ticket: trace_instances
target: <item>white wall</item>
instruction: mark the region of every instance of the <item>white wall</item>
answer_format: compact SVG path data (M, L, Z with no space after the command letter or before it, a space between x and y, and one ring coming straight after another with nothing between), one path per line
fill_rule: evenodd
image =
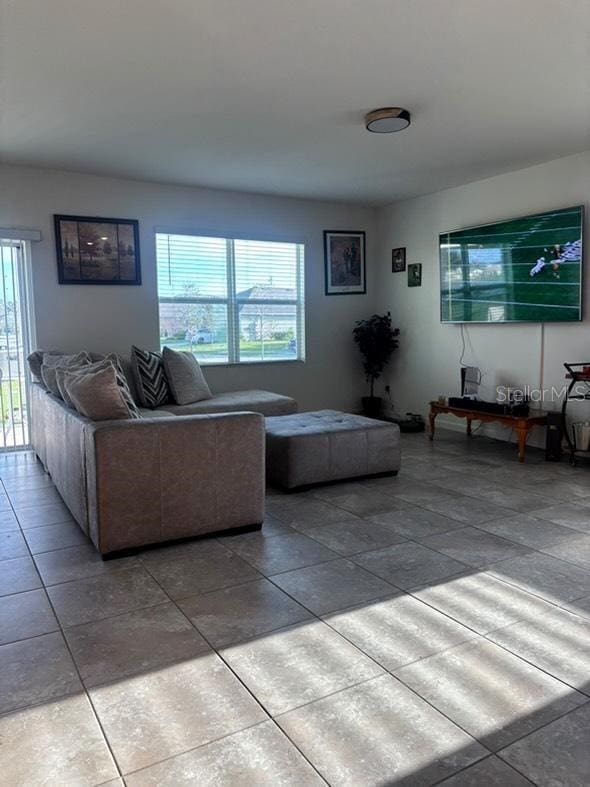
M128 351L131 344L158 349L158 317L154 233L156 227L207 233L247 233L254 238L279 238L301 240L306 243L306 321L307 359L305 364L284 363L206 369L207 377L214 390L233 390L250 387L266 388L295 396L303 409L322 407L353 408L365 389L356 349L350 336L355 320L371 315L375 292L372 268L375 245L375 211L369 208L166 185L31 168L1 167L0 172L0 227L40 229L43 240L33 245L33 271L38 345L46 348ZM52 221L54 213L139 219L143 286L138 287L58 285ZM365 230L367 234L367 269L368 295L324 296L323 229Z
M439 318L439 275L438 236L444 231L547 210L585 204L587 210L590 197L590 151L392 205L378 212L379 253L375 285L377 289L377 308L391 311L394 324L401 328L400 347L382 383L390 382L394 401L399 410L426 413L428 401L440 395L459 395L459 360L461 352L460 326L441 324ZM477 366L483 371L482 397L495 399L495 386L501 384L539 386L543 359L543 386L562 386L564 382L563 362L590 360L590 248L586 231L585 248L584 321L580 323L546 324L544 328L544 351L542 345L542 325L536 324L466 326L467 350L464 363ZM407 246L407 261L423 263L423 284L421 288L408 288L406 273L391 274L391 248ZM559 404L545 401L545 409L557 409ZM447 424L464 428L464 424L454 419ZM508 435L493 428L494 436Z
M259 237L280 236L306 241L306 309L307 363L208 368L207 376L215 390L261 387L294 395L305 409L325 406L352 409L366 389L351 334L354 321L379 310L391 310L394 323L401 328L400 347L379 386L378 394L388 382L398 411L426 412L429 399L459 392L460 328L439 322L438 235L442 231L560 207L586 203L590 198L590 153L584 153L374 210L369 208L164 185L42 169L0 167L0 226L40 229L44 239L33 248L38 345L73 350L84 347L94 351L127 351L131 343L157 349L158 333L154 230L157 226L204 232L246 232ZM117 216L140 219L143 286L139 287L62 286L58 285L52 221L53 213ZM467 350L465 361L484 370L483 395L493 397L497 383L539 385L541 372L542 326L538 324L466 326ZM367 233L367 296L324 296L323 229L364 229ZM585 285L585 322L544 326L544 386L563 385L563 361L590 360L590 287ZM391 274L391 247L407 246L408 262L423 263L423 287L408 289L406 274ZM590 262L587 231L585 248L586 268Z

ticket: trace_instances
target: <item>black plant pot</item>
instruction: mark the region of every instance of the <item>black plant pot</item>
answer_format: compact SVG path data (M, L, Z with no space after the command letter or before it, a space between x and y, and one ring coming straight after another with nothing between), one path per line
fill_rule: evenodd
M380 416L382 407L382 397L368 396L370 397L363 397L362 402L363 412L365 416L373 418L377 418Z

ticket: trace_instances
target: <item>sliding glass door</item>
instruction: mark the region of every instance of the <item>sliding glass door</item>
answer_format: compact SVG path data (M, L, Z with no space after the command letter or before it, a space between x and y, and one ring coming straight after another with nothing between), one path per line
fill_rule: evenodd
M0 239L0 451L17 450L29 446L28 374L26 364L26 358L30 351L31 333L29 278L25 263L26 248L23 242Z

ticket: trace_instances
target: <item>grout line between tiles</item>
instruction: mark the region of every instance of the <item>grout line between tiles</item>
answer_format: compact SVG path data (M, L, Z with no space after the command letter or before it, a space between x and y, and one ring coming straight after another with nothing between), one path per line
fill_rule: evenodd
M379 663L376 658L367 653L359 644L352 641L344 634L336 629L327 621L322 618L318 618L321 620L340 636L352 645L367 657L384 670L385 670L384 674L390 675L394 679L401 683L403 685L420 699L427 704L432 708L438 713L446 718L450 722L459 728L464 732L471 738L476 741L492 754L496 752L492 750L478 738L470 732L464 728L455 720L451 718L445 713L434 705L427 699L421 695L415 690L410 686L406 684L403 680ZM439 653L443 653L453 649L474 640L466 640L465 642L454 645L437 652L421 658L416 660L410 663L416 663L424 660ZM445 616L465 627L467 629L471 631L476 635L473 639L484 638L488 641L486 637L472 629L468 626L458 621L433 607L432 608L436 611ZM561 717L566 715L577 708L572 708L549 721L548 724L556 720ZM342 610L338 610L325 614L336 614L340 612L344 612L347 610L351 609L351 606ZM527 661L521 658L518 654L513 653L505 648L502 648L512 655L518 658L523 661ZM571 687L558 679L554 676L550 675L554 680L557 680L565 686ZM527 734L515 739L512 743L514 743L522 737L526 737L529 733L525 733ZM405 591L401 590L399 591L405 595L412 595ZM374 680L377 678L383 676L375 676L369 679L367 680ZM536 728L534 730L540 729L547 724L543 724ZM342 691L346 691L348 689L342 689L334 694L336 694ZM577 706L578 708L587 703L584 702ZM535 665L530 665L538 669L540 669ZM311 704L317 700L311 702L305 704ZM408 664L404 664L403 667L408 666ZM580 693L575 688L576 693ZM419 598L414 600L421 601ZM589 697L587 701L590 701L590 697ZM381 599L384 601L387 599ZM351 686L346 688L352 688ZM582 696L586 696L583 693ZM280 716L285 714L279 714ZM298 599L293 599L296 601ZM496 642L492 644L497 644ZM501 748L506 748L505 746ZM448 776L444 778L449 778ZM376 602L378 599L375 599ZM359 606L358 605L353 606ZM401 669L401 667L398 668Z
M156 577L152 575L147 566L145 568L152 578L189 623L200 635L235 678L243 688L252 698L261 709L279 730L283 732L272 716L263 704L250 689L221 654L213 645L206 635L199 629L180 607L177 603L167 592L165 588L161 585ZM292 744L319 777L323 778L317 769L302 751L288 738ZM242 730L237 730L229 734L234 734ZM219 738L229 737L229 735Z
M540 599L546 603L547 603L553 606L557 609L564 609L563 607L559 606L560 605L554 602L550 601L549 601L545 598L534 593L517 585L515 587L520 591ZM560 716L552 719L545 724L538 727L533 731L532 732L522 736L520 737L528 737L528 735L532 734L545 726L552 723L558 719L556 718L561 718L576 709L571 709ZM293 600L297 602L297 603L305 609L312 615L312 619L315 619L325 623L327 625L331 628L333 628L317 615L306 608L305 605L296 599ZM406 595L409 595L413 597L411 592L397 588L396 586L392 585L392 590L396 593L402 593ZM487 567L478 568L474 568L466 565L465 567L467 570L479 573L480 572L485 572ZM236 674L237 681L238 680L254 698L257 703L263 707L262 705L243 682ZM261 575L260 578L247 581L250 582L259 581L263 578L265 578L273 584L275 584L276 583L272 582L272 577L265 576L261 571ZM332 560L341 559L347 559L351 556L342 556L336 553L335 558L334 558L328 561L322 561L322 563L327 562L332 562ZM160 587L159 583L151 573L146 565L142 563L142 565L144 569ZM188 618L180 609L180 611L189 621L194 628L203 636L203 635L199 630L197 626L188 619ZM458 527L453 529L460 529L458 528L469 526L469 523L462 522L458 522ZM518 658L519 658L524 661L526 661L526 659L521 659L523 658L517 655L519 654L515 654L507 648L502 648L505 650ZM507 509L507 511L509 511L511 516L513 515L517 515L522 512L515 511L514 509ZM98 720L99 725L105 739L110 750L110 746L107 739L103 729L102 730L102 725L100 725L100 721ZM414 504L411 504L413 508L417 508L425 510L431 510L422 506ZM477 637L481 637L489 641L487 636L484 633L484 635L477 633L479 632L474 632ZM172 603L179 608L176 600L170 598L164 589L162 588ZM218 651L214 648L213 647L213 651L226 663L221 656ZM459 621L456 621L462 625L469 630L474 631L468 626L467 626ZM427 702L424 698L420 696L417 692L412 692L415 693L422 701ZM533 553L537 552L541 552L540 550L533 548L531 548L531 552ZM347 689L352 687L347 687L348 688L346 688L333 693L335 694L339 693L342 691L346 691ZM359 648L356 644L352 643L351 644L360 651L363 652L361 648ZM350 641L345 637L339 632L337 632L339 636L344 637L342 638L348 641ZM505 581L501 578L499 577L494 577L494 578L501 582ZM18 522L20 532L24 531L23 530L22 525L21 527L20 522ZM514 586L512 582L506 581L505 584L512 586ZM45 585L45 583L42 584L44 585L43 589L46 595L47 595L47 591ZM113 758L115 763L118 770L120 771L119 767L116 761L113 756ZM289 594L281 588L280 587L281 592L282 592L289 596ZM572 531L581 534L579 535L583 535L585 534L581 531ZM218 591L216 590L210 590L212 591L207 591L207 593L213 593ZM59 619L58 622L63 637L63 629L59 623ZM460 492L460 496L469 497L469 495L466 495ZM450 720L455 726L459 726L457 723L452 720ZM356 604L346 608L344 609L349 609L355 606L359 606ZM231 671L235 676L235 674L229 665L226 664ZM446 615L439 610L435 610L440 614ZM436 709L438 713L444 716L440 710ZM369 550L364 550L367 551L378 551L378 547L377 550L373 549ZM67 582L73 582L78 581L80 580L70 580ZM31 552L30 555L33 559L33 564L34 562L34 557ZM326 502L331 505L334 505L328 501L323 501L321 502ZM367 569L363 569L370 573L374 573ZM377 679L374 677L366 680L372 680ZM445 616L449 618L453 619L451 616L447 615ZM75 660L74 659L74 663L77 670L77 666ZM293 744L298 751L300 751L297 746ZM536 666L536 665L531 665L533 666L537 669L541 669L537 667ZM466 733L469 734L471 738L475 737L470 734L471 733ZM230 548L232 547L228 547L232 552L236 552ZM387 581L380 577L378 578L382 580L383 581ZM206 595L204 594L191 594L194 595ZM377 665L378 663L375 659L370 659L376 662ZM451 452L450 457L455 456ZM248 583L244 582L243 583L239 583L240 585ZM500 647L503 647L498 645L498 644L499 643L493 643ZM418 599L422 603L427 603L421 601L423 600L419 599ZM95 714L96 716L96 711L95 711L93 706L92 706ZM584 596L580 596L580 599L581 598L588 594L584 594ZM571 611L572 610L565 610L567 611L571 613ZM338 612L342 610L337 610L334 612ZM314 769L317 774L317 769L314 768ZM48 550L51 551L59 551L57 550ZM296 569L291 569L288 571L293 570L298 570ZM207 641L208 641L206 637L203 638ZM473 526L477 528L477 526L477 524ZM307 535L307 533L303 532L304 533L302 534ZM313 536L309 536L307 537L313 538ZM432 551L438 552L438 550L434 550ZM443 555L446 553L438 553ZM391 674L387 672L383 674ZM413 541L413 538L408 540ZM416 543L420 543L418 540L417 542L413 542ZM518 544L522 547L524 545ZM285 734L282 730L280 731L284 734ZM208 744L201 744L205 746ZM173 755L173 757L177 756L179 755ZM519 543L517 542L510 542L513 543ZM316 565L322 565L320 564L313 564ZM279 572L282 573L288 573L286 572ZM200 746L198 747L194 747L197 748L201 748ZM509 541L511 540L509 539L505 539ZM580 568L580 565L576 567ZM86 579L86 577L85 577L81 579ZM179 602L182 599L178 599ZM49 603L51 604L51 602L49 599ZM51 606L53 610L53 605L51 605ZM434 606L433 609L437 609ZM109 618L103 618L104 619L102 620L107 619ZM66 647L67 645L67 639L66 641ZM311 702L315 702L317 700L315 700ZM511 764L510 767L514 767ZM296 531L298 532L302 532L303 531ZM363 554L361 553L355 553L358 554ZM56 583L59 584L64 584L62 583ZM331 613L325 613L328 614L333 614ZM360 683L365 682L367 681L363 681ZM28 547L28 542L27 544L27 549ZM492 564L487 564L488 566ZM273 720L271 716L271 720L275 721ZM431 482L435 483L436 486L436 482ZM43 553L38 553L41 554L45 554ZM569 562L567 561L562 561L565 562ZM507 624L510 625L514 625L512 624ZM506 628L504 627L499 627L502 628ZM251 725L254 726L258 726L256 725ZM227 736L222 736L225 737L229 737ZM165 758L168 759L172 759L170 758ZM361 519L364 517L360 517ZM44 526L40 526L38 527L42 527ZM489 531L485 531L483 532L487 532ZM546 553L542 553L540 554L544 554ZM556 559L560 559L562 558L558 558ZM499 561L497 562L501 562L503 561ZM36 569L36 565L35 563L35 567ZM575 565L577 564L573 564L571 565ZM277 586L275 585L275 587L279 587ZM28 591L24 591L22 592L26 592ZM569 602L567 603L571 603L573 602ZM153 606L155 605L151 605L149 606ZM124 614L126 613L122 613L120 614ZM113 617L115 616L111 616L109 617ZM84 624L80 624L78 625L82 625ZM488 634L490 633L492 632L488 632ZM370 657L366 656L369 658L372 658ZM358 685L360 684L356 684L354 685ZM569 684L565 684L563 685L567 685ZM230 734L234 734L236 733L232 733ZM313 765L310 767L314 767ZM450 777L446 777L444 778L448 778ZM235 553L238 554L239 556L239 553ZM231 644L230 646L227 647L231 647ZM301 754L305 757L302 753ZM279 519L279 517L276 518ZM500 538L502 538L501 535ZM334 506L337 507L339 506ZM342 509L345 510L347 509ZM351 512L346 512L349 513ZM26 528L29 529L31 528ZM446 531L449 532L451 531ZM424 546L426 545L421 545ZM378 575L373 575L376 576ZM232 586L235 587L237 586ZM160 602L163 603L165 602ZM430 606L432 605L427 605ZM493 629L496 630L498 629ZM270 633L272 632L267 632ZM38 635L41 636L43 635ZM65 636L64 639L65 641ZM333 695L328 695L331 696ZM310 703L305 703L308 704ZM580 707L582 706L577 706ZM259 722L262 723L264 722ZM466 766L469 767L471 766ZM466 769L461 769L464 770Z
M479 760L465 767L450 777L446 776L430 785L430 787L444 787L444 783L448 780L468 770L473 767L481 764L498 756L497 753L493 752ZM533 785L533 787L538 787L537 783L533 782L516 768L503 759L501 761L521 776L522 776L527 783ZM485 785L481 785L481 787L488 787ZM502 787L502 785L497 786Z
M361 652L364 656L374 662L378 667L384 671L381 675L374 676L367 680L374 680L385 675L389 675L393 679L399 682L409 690L422 701L431 707L436 712L447 719L449 722L457 727L467 734L472 740L476 740L487 751L491 751L488 747L476 738L469 732L439 709L434 706L434 705L412 688L408 686L396 676L394 675L380 664L375 658L367 653L362 647L348 639L348 638L324 620L320 618L317 618L335 632L340 637L348 642L355 648ZM341 693L341 692L354 687L350 686L333 693L336 694ZM305 704L308 705L319 700L314 700ZM316 617L315 613L311 613ZM333 613L325 613L329 615ZM306 609L311 612L307 607ZM291 595L288 592L287 595ZM279 714L280 716L285 714ZM293 598L295 597L289 596Z
M269 723L274 723L272 717L250 725L241 729L227 734L198 745L176 754L170 755L147 766L126 772L123 779L151 768L171 761L179 757L195 752L208 746L217 743L233 736L256 728ZM282 730L278 725L274 724L280 732L284 734ZM317 775L321 774L314 768ZM298 748L296 752L300 753ZM326 781L320 776L324 782Z
M414 694L440 714L453 724L463 730L470 737L475 740L487 750L492 753L496 753L492 750L478 738L470 732L464 728L455 720L446 715L442 710L438 708L434 705L427 699L421 695L415 690L410 686L406 684L396 675L394 675L382 665L373 657L368 654L359 644L352 641L344 634L336 629L327 621L322 618L318 618L327 625L334 631L338 634L375 663L383 669L385 669L386 674L388 674L393 678L401 683ZM493 644L498 645L498 644L488 639L485 635L478 632L473 629L465 624L453 618L435 607L432 607L432 605L426 604L440 614L442 614L462 626L471 631L476 635L474 639L480 638L492 643ZM551 678L566 686L582 696L586 696L585 694L580 692L576 689L563 681L562 681L549 673L545 673ZM466 643L464 642L450 647L424 657L411 663L416 663L439 653L445 652ZM512 655L517 658L526 663L529 663L533 668L538 669L542 672L546 672L545 671L527 661L517 654L511 651L506 648L501 648ZM568 710L556 717L546 723L548 724L566 715L577 708L573 708ZM289 593L279 586L276 586L281 590L291 597L295 601L303 606L305 606L302 602L297 599L289 594ZM341 610L336 610L332 612L328 612L323 614L335 614L339 612L344 612L348 609L350 609L353 607L348 607ZM411 592L396 588L392 586L401 593L412 596ZM471 567L467 567L474 572L479 573L483 570L481 569ZM512 743L513 743L531 733L526 734L515 739ZM542 724L534 730L540 729L547 724ZM577 706L578 708L587 703L584 702ZM359 607L359 603L352 606L355 607ZM272 577L269 577L269 580L272 581ZM310 613L311 611L307 607L306 608ZM374 601L378 601L380 599L374 599ZM420 599L415 599L418 601L423 601ZM586 700L590 702L590 697ZM344 691L347 689L343 689L339 691ZM311 613L316 617L315 613ZM387 599L382 598L383 601ZM470 639L465 642L471 641ZM522 591L526 593L528 591ZM519 620L514 622L520 622ZM402 666L408 666L407 664ZM560 608L555 605L558 609ZM518 589L522 590L521 588ZM414 596L411 597L415 598Z
M80 683L81 691L86 697L105 744L110 754L113 763L119 777L122 777L122 773L95 707L91 697L85 686L77 663L74 657L63 628L48 593L44 582L39 572L27 542L27 548L31 559L42 583L45 596L57 623L59 630L52 633L60 633L62 640L72 662ZM60 699L61 697L76 696L78 692L51 698L50 701ZM49 704L47 700L36 705L42 705ZM33 707L31 706L22 706L25 707Z

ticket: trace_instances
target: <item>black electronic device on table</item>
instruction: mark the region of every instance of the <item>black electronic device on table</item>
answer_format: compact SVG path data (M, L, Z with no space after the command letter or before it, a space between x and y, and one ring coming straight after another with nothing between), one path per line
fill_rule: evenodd
M496 402L488 402L475 399L468 397L449 397L448 402L449 407L459 408L474 411L485 413L505 415L519 417L525 417L529 415L530 408L528 402L522 402L511 404L500 404Z

